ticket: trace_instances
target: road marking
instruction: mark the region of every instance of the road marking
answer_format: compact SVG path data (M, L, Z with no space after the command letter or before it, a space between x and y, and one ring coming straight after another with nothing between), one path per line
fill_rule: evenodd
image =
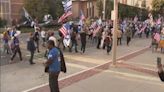
M134 64L139 65L147 66L155 68L157 67L154 65L142 63L130 62L128 62L126 63L131 64L136 65Z
M69 59L77 61L85 62L95 64L103 64L101 63L105 62L105 60L99 59L95 59L87 57L83 57L79 56L73 57L70 55L65 55L64 57L68 59Z
M81 71L67 76L59 79L58 81L64 80L65 79L70 78L76 75L79 75L80 74L88 71L96 68L97 67L101 66L110 62L112 61L110 60L109 62L99 65L89 68L85 70L83 70ZM36 89L43 87L48 85L50 83L47 83L40 85L26 90L24 91L21 92L29 92Z
M138 78L139 79L148 80L152 81L161 82L159 78L155 77L151 77L139 75L130 73L121 72L109 70L105 70L107 71L103 71L107 73L112 73L125 76L126 77ZM162 85L164 85L162 83L160 84L161 83L157 83L155 84ZM121 77L120 75L119 77ZM153 83L154 85L154 82Z
M83 73L97 68L98 67L100 67L109 63L113 61L110 60L109 61L99 65L89 68L85 70L83 70L79 72L69 75L63 78L59 79L59 81L69 78L70 78ZM131 55L136 54L134 53L139 53L139 52L147 49L149 47L146 47L141 49L127 54L116 59L118 60L122 59ZM43 84L32 88L31 88L24 91L21 92L29 92L36 89L43 87L48 85L48 83Z

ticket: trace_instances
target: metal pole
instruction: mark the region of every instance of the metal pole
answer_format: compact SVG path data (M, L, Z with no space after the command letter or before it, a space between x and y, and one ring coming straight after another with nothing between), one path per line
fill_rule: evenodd
M113 40L112 53L112 57L113 65L117 64L116 63L116 56L117 42L117 28L118 24L117 26L118 16L118 0L114 0L114 20L113 25L114 23L113 34Z
M105 13L106 7L106 0L104 0L103 5L103 20L105 20L105 16L106 12Z

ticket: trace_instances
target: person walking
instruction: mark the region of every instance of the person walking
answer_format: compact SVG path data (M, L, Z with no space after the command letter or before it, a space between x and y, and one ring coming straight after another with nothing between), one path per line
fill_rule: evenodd
M122 45L122 32L119 28L119 30L117 30L117 45L120 45L118 44Z
M129 42L131 41L132 33L132 32L128 26L126 29L126 34L125 32L127 39L127 46L129 46Z
M45 47L46 39L46 33L44 27L41 32L41 36L43 43L42 41L42 46Z
M20 59L21 62L22 60L22 55L19 44L20 43L18 37L17 38L18 34L16 33L13 38L13 43L12 41L13 47L13 55L12 55L10 63L12 63L14 58L15 58L15 57L18 52Z
M86 45L86 39L87 33L86 35L85 29L82 29L80 33L81 43L81 50L84 54L85 51Z
M39 34L40 28L36 28L36 31L34 33L34 41L36 45L37 50L38 54L40 52L39 47Z
M34 42L33 35L34 34L30 33L30 36L27 41L27 49L30 53L31 55L29 61L29 62L31 65L36 63L33 62L33 58L36 48Z
M46 66L44 67L47 67L49 75L49 82L50 92L60 92L59 89L58 81L58 77L60 73L61 69L61 63L59 59L60 55L60 51L55 47L54 41L50 40L47 42L47 46L49 50L48 56L48 60L46 61L44 65Z
M98 41L97 45L97 49L100 49L101 39L102 41L102 35L103 29L100 29L100 31L98 31L97 35Z
M7 52L7 54L11 54L11 52L9 44L10 37L8 33L8 31L5 31L3 34L3 38L2 38L4 46L4 53Z
M71 34L71 40L72 44L69 51L72 52L72 50L73 46L74 46L76 54L77 52L78 54L77 45L77 32L78 31L74 30L73 31Z
M108 33L105 39L105 44L107 48L107 52L108 56L110 51L111 51L112 47L112 35L111 37L110 33Z

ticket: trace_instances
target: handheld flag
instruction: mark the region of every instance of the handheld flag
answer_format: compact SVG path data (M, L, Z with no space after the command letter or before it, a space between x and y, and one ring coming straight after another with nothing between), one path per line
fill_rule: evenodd
M65 38L69 33L69 29L70 31L69 26L66 22L66 24L63 24L63 25L59 30L63 35Z
M28 21L32 21L32 18L31 17L25 8L23 6L24 15Z
M65 13L59 18L58 23L62 22L62 21L73 14L71 13L73 12L69 11Z

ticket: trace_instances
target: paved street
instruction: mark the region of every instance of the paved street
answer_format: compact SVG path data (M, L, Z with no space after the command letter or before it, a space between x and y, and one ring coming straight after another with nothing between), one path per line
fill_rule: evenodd
M164 55L158 52L152 53L149 47L151 40L144 38L140 39L135 37L131 42L129 47L125 45L125 38L122 46L118 46L117 51L117 57L118 63L116 66L112 66L111 60L112 54L107 55L105 50L100 49L96 49L96 44L87 43L87 49L86 53L82 54L78 53L73 53L75 52L70 53L66 50L64 53L68 70L66 74L61 73L60 76L59 81L61 92L108 92L112 89L112 92L121 92L119 91L126 92L164 92L164 85L159 79L156 72L157 71L156 66L156 58L161 56L163 64ZM46 61L43 55L46 48L41 48L41 53L36 53L34 62L37 64L30 66L28 60L29 54L26 49L26 42L27 34L22 34L21 41L21 45L23 56L24 58L22 62L19 62L19 59L15 59L16 63L12 64L7 64L10 58L4 54L2 54L1 65L1 92L22 92L22 91L26 92L30 91L31 92L48 92L49 88L48 87L48 75L44 71L44 66L41 64Z

